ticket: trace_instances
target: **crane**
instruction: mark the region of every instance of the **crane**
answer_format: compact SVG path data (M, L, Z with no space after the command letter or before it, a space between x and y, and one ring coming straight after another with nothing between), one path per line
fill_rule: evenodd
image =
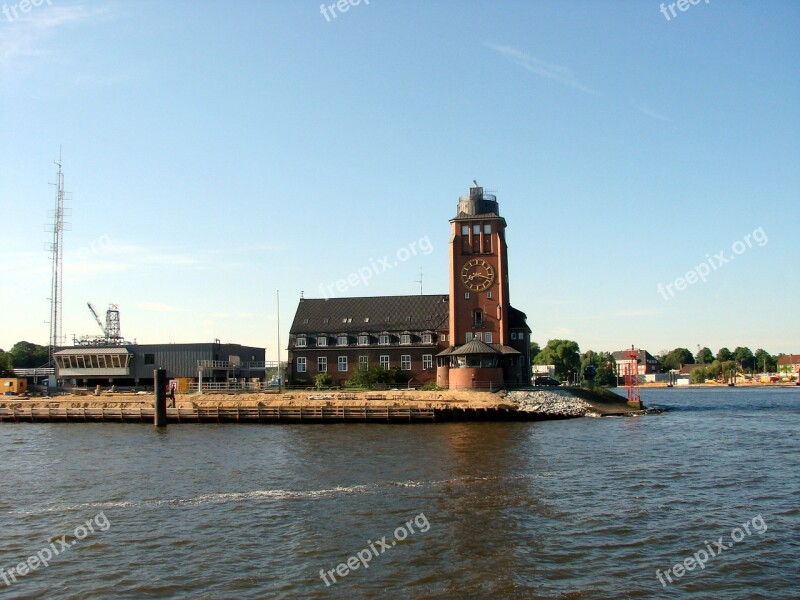
M105 326L104 326L91 302L87 302L87 305L92 314L101 330L106 337L109 335Z

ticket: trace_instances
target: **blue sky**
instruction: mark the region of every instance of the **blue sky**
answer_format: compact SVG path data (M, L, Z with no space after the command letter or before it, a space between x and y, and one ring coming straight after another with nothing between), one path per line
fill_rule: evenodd
M0 15L0 200L5 228L0 240L0 348L24 339L46 344L50 269L44 228L54 200L55 160L62 145L71 230L65 234L64 335L95 333L98 329L84 303L119 304L123 335L142 342L224 341L263 345L274 360L277 341L276 291L280 289L280 321L283 344L301 292L319 298L330 286L389 257L392 267L335 295L418 294L420 269L425 293L447 293L449 218L473 179L497 194L508 228L512 304L527 313L534 340L574 338L583 349L614 350L633 344L651 350L745 345L777 352L800 352L800 325L793 309L800 292L797 258L800 247L800 3L703 1L667 20L656 1L484 2L363 2L327 21L318 2L75 2L46 0L23 15L19 4L4 0L9 12Z

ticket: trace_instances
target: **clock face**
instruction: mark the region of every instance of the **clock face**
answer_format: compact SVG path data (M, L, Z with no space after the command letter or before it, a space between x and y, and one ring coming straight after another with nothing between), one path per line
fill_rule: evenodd
M491 264L480 258L475 258L467 262L463 267L461 271L461 278L463 283L467 289L478 292L486 290L494 283L494 269Z

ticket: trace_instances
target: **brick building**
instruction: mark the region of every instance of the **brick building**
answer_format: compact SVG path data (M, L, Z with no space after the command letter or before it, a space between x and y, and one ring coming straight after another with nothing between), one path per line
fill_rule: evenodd
M317 374L326 373L339 384L349 379L355 369L365 369L378 365L388 369L397 367L406 372L411 386L435 382L441 387L464 388L530 384L530 333L525 314L510 305L505 220L499 216L497 199L476 185L467 196L461 197L451 225L449 294L350 298L310 299L301 298L290 330L289 347L289 379L296 384L311 383Z

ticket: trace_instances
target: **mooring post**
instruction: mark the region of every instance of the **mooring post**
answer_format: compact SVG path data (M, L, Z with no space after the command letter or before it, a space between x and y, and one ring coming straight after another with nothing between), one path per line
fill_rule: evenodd
M157 427L165 427L167 424L166 399L166 392L167 378L165 369L154 369L155 410L154 415L154 425Z

